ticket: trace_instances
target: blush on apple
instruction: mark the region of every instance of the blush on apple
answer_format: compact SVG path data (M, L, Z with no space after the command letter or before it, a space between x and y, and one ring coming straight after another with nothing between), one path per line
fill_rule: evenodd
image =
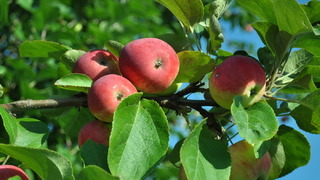
M102 77L95 81L92 85L88 93L88 107L95 117L102 121L109 122L113 121L113 115L120 102L126 97L132 94L137 93L137 91L135 87L130 81L123 77L118 75L113 74L109 74Z
M88 139L90 139L98 144L102 144L106 146L109 146L110 129L108 126L108 125L101 121L97 120L94 120L87 123L83 126L79 132L78 137L78 144L80 148Z
M19 176L22 180L29 180L29 178L25 172L21 169L18 167L11 165L0 165L0 179L2 180L6 180L10 178L15 176Z
M107 51L103 50L94 50L86 53L79 58L74 65L73 72L74 73L81 73L86 75L92 79L94 81L103 76L109 74L120 74L120 72L118 62L118 58L111 53Z
M230 109L233 102L233 98L236 96L242 96L242 104L245 108L250 106L261 99L265 91L266 83L266 79L265 72L262 66L255 60L251 58L246 56L236 55L228 58L218 66L213 72L209 80L209 87L210 93L213 99L223 108Z
M132 82L138 90L150 94L159 93L166 90L172 83L175 79L178 73L180 64L179 59L176 53L172 47L168 44L160 39L154 38L144 38L142 39L134 40L126 45L122 50L120 54L119 61L119 65L122 75Z
M230 180L255 180L259 179L263 180L267 180L268 178L271 166L271 158L269 153L267 152L261 159L255 158L254 151L254 147L246 141L242 140L230 146L229 147L228 149L231 156L231 171Z

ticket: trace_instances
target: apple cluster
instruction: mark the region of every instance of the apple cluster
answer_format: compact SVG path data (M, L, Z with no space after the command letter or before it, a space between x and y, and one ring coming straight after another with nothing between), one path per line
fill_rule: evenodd
M88 93L88 107L97 120L92 121L83 126L79 133L78 142L80 147L88 138L98 143L103 144L108 146L109 142L110 128L105 123L109 123L113 121L113 115L120 102L126 97L139 91L150 94L156 94L165 92L174 81L179 71L180 64L179 59L174 49L168 43L156 38L143 38L129 42L121 51L119 57L106 50L96 50L90 51L81 56L74 65L72 73L78 73L85 74L94 81Z

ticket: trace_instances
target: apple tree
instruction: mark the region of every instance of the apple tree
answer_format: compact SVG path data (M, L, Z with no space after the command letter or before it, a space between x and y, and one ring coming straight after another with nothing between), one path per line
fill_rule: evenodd
M6 79L19 77L20 94L30 94L27 99L17 99L17 94L11 92L13 81L0 82L1 107L0 112L2 123L0 135L0 173L20 172L12 176L27 173L30 179L62 180L69 179L177 179L278 179L309 163L311 147L308 140L300 131L316 134L320 132L320 2L315 0L300 5L296 0L195 0L156 0L147 3L144 9L134 9L138 1L109 2L108 6L93 3L96 11L91 11L80 6L84 2L64 4L51 4L47 1L17 1L17 7L34 14L36 24L30 31L41 31L40 35L17 44L20 60L5 62L11 69L0 65L0 75L7 73ZM233 53L221 48L227 37L219 24L228 17L230 7L241 8L250 18L245 27L250 28L257 32L263 45L255 52L245 46ZM81 16L81 12L85 12L83 22L74 21L66 22L57 15L57 20L66 26L60 28L46 24L45 19L58 10L70 19ZM117 12L111 9L122 3L127 3L142 16L129 18L124 8ZM109 13L123 18L120 24L99 20L100 12ZM139 33L140 25L148 30L150 34L122 36L127 28ZM167 13L167 21L158 20L151 11L152 7ZM0 1L2 6L1 20L8 21L7 12L8 1ZM299 128L293 128L278 120L292 118ZM49 36L56 31L63 31L72 39L61 41L64 36ZM72 8L81 9L79 14L68 14ZM120 33L110 39L110 31L116 31ZM37 7L43 11L43 16L34 11ZM144 14L154 17L150 23ZM25 35L15 30L17 38ZM46 78L54 79L52 83L44 82ZM9 69L21 74L12 75ZM77 37L86 28L85 35ZM85 60L85 56L92 58L90 62ZM23 29L23 23L15 22ZM33 88L23 88L34 84Z

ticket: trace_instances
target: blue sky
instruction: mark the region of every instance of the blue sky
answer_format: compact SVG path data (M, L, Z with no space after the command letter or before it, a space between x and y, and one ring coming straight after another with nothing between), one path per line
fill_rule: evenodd
M289 119L289 121L285 124L299 131L305 135L309 142L311 146L311 158L309 163L305 166L299 168L295 170L291 173L284 177L278 179L282 180L291 180L312 179L316 179L317 173L316 172L320 170L320 150L319 135L311 134L303 131L299 129L299 128L296 124L294 119ZM259 47L263 47L264 45L255 31L248 32L241 29L240 28L232 29L229 24L225 23L221 23L225 39L225 43L223 43L222 49L227 50L233 52L238 49L230 49L227 45L228 41L235 40L254 44L255 52ZM304 3L309 2L306 0L299 0L299 3Z

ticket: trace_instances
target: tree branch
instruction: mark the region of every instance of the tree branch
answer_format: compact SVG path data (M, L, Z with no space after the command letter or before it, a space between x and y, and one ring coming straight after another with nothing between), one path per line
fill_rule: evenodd
M8 111L13 112L31 109L42 109L51 108L68 107L72 107L70 106L76 107L83 106L87 106L87 98L85 97L71 97L73 98L60 99L56 99L36 100L21 100L5 104L0 104L0 106L7 110Z

